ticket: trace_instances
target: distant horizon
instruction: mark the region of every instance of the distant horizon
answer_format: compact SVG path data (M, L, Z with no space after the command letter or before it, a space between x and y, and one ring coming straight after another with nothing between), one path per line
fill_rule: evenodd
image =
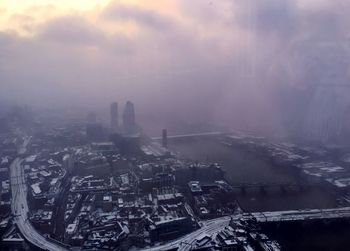
M173 117L198 123L205 120L209 123L219 123L233 128L241 127L268 133L275 132L280 135L288 135L293 131L299 131L303 135L326 142L350 134L350 102L349 65L350 35L346 25L350 21L348 13L350 4L344 1L310 0L285 1L271 0L250 0L246 1L230 0L217 1L157 0L143 1L139 0L99 1L66 0L62 1L47 0L9 1L0 2L0 99L15 104L28 104L34 107L88 107L100 109L114 101L134 100L141 114L159 114L169 122Z

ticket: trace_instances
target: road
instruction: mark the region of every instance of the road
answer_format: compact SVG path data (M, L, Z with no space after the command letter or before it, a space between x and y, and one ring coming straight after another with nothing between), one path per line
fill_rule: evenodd
M21 164L22 164L23 160L17 157L12 163L10 167L10 172L12 195L12 201L11 205L13 214L15 217L15 222L24 238L34 245L44 250L57 251L67 251L67 249L54 242L47 239L43 236L33 227L28 218L28 214L29 210L27 200L27 186L25 179L24 171ZM205 235L213 236L230 224L231 216L226 216L202 222L202 227L195 231L177 239L166 243L166 244L146 249L153 251L162 251L174 248L178 248L178 250L185 251L191 250L197 239L199 239ZM272 212L252 213L251 215L261 222L272 221L298 220L327 218L341 218L343 217L350 218L350 208L338 208L334 209L325 209L321 210L317 209L311 210L301 210L278 212ZM23 146L19 151L20 154L25 154L27 145L30 139L29 139L24 142ZM244 215L232 216L237 220Z
M57 244L50 241L43 236L33 227L28 218L28 214L29 210L27 200L27 184L26 186L24 171L21 164L23 160L16 158L12 163L10 167L11 184L12 194L12 201L11 205L12 209L12 212L15 217L15 222L17 225L19 230L26 240L38 247L45 250L56 251L63 251L69 250Z
M27 150L27 147L30 142L32 137L30 136L26 136L28 137L24 137L23 140L24 140L23 144L19 147L18 152L19 155L25 154Z
M175 240L160 246L146 249L144 250L156 251L160 251L169 250L173 248L178 248L179 251L186 251L191 250L191 246L193 249L195 244L196 240L205 235L212 236L217 233L221 230L228 226L230 221L231 217L227 216L211 220L205 221L203 222L203 226L199 229L187 235Z
M202 227L199 229L187 235L175 240L160 246L153 247L146 250L159 251L169 250L177 247L179 251L186 251L191 250L191 246L193 248L197 238L198 240L205 235L207 235L211 237L228 226L231 219L238 220L242 218L249 219L255 218L258 222L262 223L267 222L278 222L295 221L316 220L329 219L350 218L350 207L345 207L341 208L319 209L301 210L279 211L267 212L259 212L248 214L240 214L232 216L233 217L227 216L218 218L202 222Z

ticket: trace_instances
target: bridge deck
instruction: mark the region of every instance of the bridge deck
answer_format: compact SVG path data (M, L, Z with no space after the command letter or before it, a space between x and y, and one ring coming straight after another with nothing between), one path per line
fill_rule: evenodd
M203 132L205 133L201 133L185 134L173 135L167 136L168 139L185 138L195 137L204 136L216 136L221 135L224 133L222 132ZM163 138L161 137L152 137L153 140L160 140Z
M257 221L261 223L272 222L286 222L310 220L316 220L346 218L350 218L350 207L345 207L341 208L323 209L301 210L279 211L273 212L258 212L243 216L249 218L254 217Z

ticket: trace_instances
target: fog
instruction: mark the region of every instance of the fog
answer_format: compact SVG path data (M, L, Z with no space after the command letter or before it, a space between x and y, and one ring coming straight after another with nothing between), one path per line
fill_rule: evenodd
M106 5L100 5L91 10L61 12L41 19L32 13L55 11L55 6L33 6L30 11L10 14L5 7L0 13L7 13L9 24L0 30L0 98L4 104L28 104L34 107L83 107L86 111L108 109L110 103L116 101L122 104L129 100L134 101L139 118L147 118L162 127L177 121L220 125L232 128L257 131L269 135L288 136L305 135L311 139L330 141L350 134L349 39L348 31L350 3L344 0L251 0L247 1L233 0L207 1L203 0L171 0L166 3L159 1L137 4L126 1L112 1Z

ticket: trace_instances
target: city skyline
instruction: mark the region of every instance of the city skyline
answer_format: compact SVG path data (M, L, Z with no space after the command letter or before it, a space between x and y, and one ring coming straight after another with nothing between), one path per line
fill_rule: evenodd
M91 250L134 251L348 251L350 246L350 33L350 0L42 0L0 0L0 251L24 250L77 251Z
M334 92L339 102L332 102L330 95L317 91L315 85L327 83L333 85L335 81L346 83L349 76L348 52L348 32L344 24L348 22L347 3L343 1L320 1L310 0L288 1L265 0L258 2L251 0L245 2L226 0L218 2L173 0L167 1L67 1L62 2L34 0L30 1L1 1L0 6L0 53L6 60L0 61L1 102L27 104L37 107L78 106L103 107L107 100L132 100L137 103L141 114L154 112L169 120L168 113L180 120L195 120L198 124L205 120L212 122L218 121L223 125L262 131L267 134L289 135L293 131L309 131L307 127L333 118L330 114L316 121L306 121L309 114L323 113L322 99L327 99L331 109L347 111L349 105L344 101L350 98L336 86ZM339 114L341 127L348 133L349 124L341 118L348 115ZM316 125L321 128L325 125Z

